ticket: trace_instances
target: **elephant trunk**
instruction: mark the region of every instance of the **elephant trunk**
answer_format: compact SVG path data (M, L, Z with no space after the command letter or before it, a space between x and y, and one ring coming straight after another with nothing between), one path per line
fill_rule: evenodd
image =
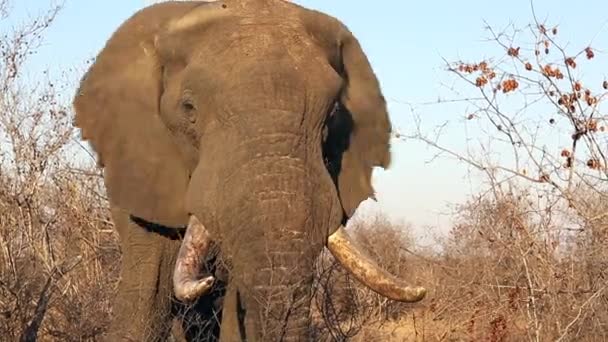
M273 123L253 124L246 131L262 132L254 137L226 138L238 140L228 159L225 152L209 160L213 153L207 153L200 162L201 167L194 172L190 186L193 192L189 210L201 220L221 248L222 258L226 263L230 273L222 320L222 335L228 340L233 340L232 334L237 332L251 341L305 340L309 333L311 294L316 257L323 249L327 235L327 227L339 224L341 208L335 198L330 177L310 177L324 174L324 165L309 160L321 160L320 150L309 149L307 144L302 143L302 135L280 126L298 127L302 119L294 113L276 110L257 116L271 118ZM196 298L210 289L204 285L198 285L203 281L192 264L183 258L201 260L206 248L194 247L194 242L209 239L203 228L194 217L189 224L176 266L174 282L176 294L181 293L180 298ZM224 178L203 188L196 183L203 178L209 179ZM257 153L257 146L265 146L266 150ZM194 191L200 191L195 197Z
M310 308L315 258L323 248L323 237L313 234L310 203L299 195L286 197L284 192L276 195L266 193L255 200L255 206L260 214L251 218L249 230L256 233L264 236L248 243L246 237L228 244L236 248L226 247L232 256L233 270L233 279L242 300L242 307L247 312L243 322L248 339L255 341L295 341L308 340L310 324ZM276 183L281 184L283 176L279 176ZM303 209L295 212L290 207ZM289 190L273 189L278 192Z
M293 341L308 340L310 325L310 310L312 291L312 276L313 270L311 262L303 262L303 257L300 253L275 251L267 259L258 264L259 269L250 281L239 281L238 290L243 300L243 307L248 313L243 322L246 328L247 336L258 337L251 340L256 341Z

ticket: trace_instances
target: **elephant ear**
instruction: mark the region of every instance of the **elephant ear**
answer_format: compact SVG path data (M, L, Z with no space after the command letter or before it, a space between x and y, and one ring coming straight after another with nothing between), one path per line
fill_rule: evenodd
M306 11L303 21L313 37L326 52L328 60L343 80L337 107L333 112L325 145L332 144L329 149L342 149L341 153L332 152L332 155L340 160L329 161L340 166L335 176L342 205L347 217L351 217L361 202L369 198L374 198L374 190L370 181L374 167L388 168L390 164L390 145L391 125L388 114L386 102L383 96L379 82L373 71L369 61L358 41L348 29L336 19L316 11Z
M162 70L154 45L154 38L163 25L173 18L181 16L195 7L195 3L166 3L149 7L137 13L123 24L111 37L83 78L73 102L75 110L75 125L80 128L82 138L89 141L91 146L98 155L98 162L104 169L104 179L110 202L128 211L133 215L150 221L169 226L183 226L189 221L184 205L184 199L189 179L189 173L177 145L159 117L159 103L162 92Z

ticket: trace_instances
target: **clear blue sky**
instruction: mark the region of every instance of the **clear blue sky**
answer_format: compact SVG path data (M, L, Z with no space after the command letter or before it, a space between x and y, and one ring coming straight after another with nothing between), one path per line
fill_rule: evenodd
M410 110L404 102L418 104L435 100L440 96L452 96L440 85L451 80L444 70L442 56L450 60L480 58L496 52L494 45L482 42L486 35L483 20L500 29L511 22L521 25L531 21L530 1L526 0L492 1L473 0L469 1L359 1L297 0L301 5L323 11L337 17L347 24L361 42L380 80L389 103L391 116L395 126L407 132L413 129ZM446 204L462 202L471 190L465 167L451 160L439 159L430 164L425 163L435 152L414 141L401 142L396 141L393 146L393 165L389 171L374 173L379 202L365 208L380 208L394 218L408 221L415 224L419 233L424 225L439 225L445 229L448 221L438 213L446 209ZM146 4L144 0L65 0L65 8L49 31L39 54L33 59L29 69L33 76L47 67L56 72L64 68L81 65L88 58L93 57L120 23ZM538 0L533 2L538 16L560 26L566 40L580 42L591 38L599 30L598 43L604 47L608 45L607 27L602 28L608 18L608 4L605 0L579 1ZM460 120L466 109L460 105L419 106L417 110L422 117L426 128L447 120ZM22 20L28 14L37 14L48 2L44 0L16 0L14 20ZM452 131L445 138L457 145L462 144L464 132Z

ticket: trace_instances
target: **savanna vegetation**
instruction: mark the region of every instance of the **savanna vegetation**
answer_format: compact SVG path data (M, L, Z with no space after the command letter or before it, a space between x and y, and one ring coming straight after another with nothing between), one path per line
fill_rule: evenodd
M446 77L454 77L453 90L457 100L468 103L470 110L462 116L462 124L474 128L477 140L462 151L442 141L441 134L426 135L420 120L415 132L396 135L405 140L416 139L429 145L442 156L456 158L471 169L481 185L480 192L455 209L448 235L438 238L433 249L421 248L408 225L394 223L383 215L363 216L350 224L359 241L385 269L430 289L426 299L416 304L399 304L375 294L351 279L327 252L318 260L314 302L315 334L320 341L608 341L608 162L606 152L606 113L603 104L608 92L606 76L579 72L604 57L601 46L560 41L559 28L532 17L528 27L511 27L499 32L489 28L489 42L498 52L493 58L471 61L446 61ZM34 81L24 76L24 69L62 8L50 6L47 12L17 27L2 26L0 45L0 341L96 341L103 335L112 314L111 300L118 277L121 253L109 214L100 171L72 125L73 112L70 104L82 67L64 71L59 78L42 74ZM0 18L5 22L10 15L10 0L0 0Z

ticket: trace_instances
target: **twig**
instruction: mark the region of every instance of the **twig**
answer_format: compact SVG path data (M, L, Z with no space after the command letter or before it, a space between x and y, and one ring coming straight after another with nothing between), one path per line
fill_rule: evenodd
M534 318L535 330L535 337L536 341L540 341L540 327L537 314L536 301L534 294L533 289L532 281L526 257L525 255L522 255L522 259L525 269L528 289L529 295L529 300L528 302L532 312Z
M573 320L566 326L564 331L560 337L555 341L557 342L562 341L568 334L569 329L579 320L582 315L583 309L588 305L605 290L608 286L608 284L606 284L599 289L592 295L580 306L577 314Z
M52 295L52 285L73 269L81 262L82 258L80 255L69 261L66 261L52 270L40 294L38 302L35 309L34 315L30 322L24 330L20 338L20 342L36 342L38 333L48 307L48 304Z

